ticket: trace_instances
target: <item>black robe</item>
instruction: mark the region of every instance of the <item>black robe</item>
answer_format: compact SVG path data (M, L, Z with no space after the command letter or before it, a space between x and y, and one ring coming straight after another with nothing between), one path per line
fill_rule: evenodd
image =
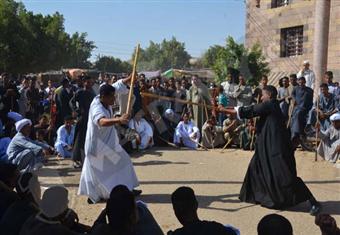
M241 201L258 204L268 208L281 209L293 206L313 198L312 194L304 183L297 175L295 158L289 133L284 123L284 119L277 100L273 100L247 107L240 107L239 112L240 118L252 118L258 116L260 117L257 124L257 137L255 145L255 153L249 165L239 197Z

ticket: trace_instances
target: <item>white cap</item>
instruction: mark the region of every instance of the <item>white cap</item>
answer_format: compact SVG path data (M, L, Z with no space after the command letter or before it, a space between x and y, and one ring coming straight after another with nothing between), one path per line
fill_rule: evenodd
M336 113L330 116L330 121L340 121L340 112Z
M66 188L61 186L53 186L49 188L44 192L40 205L40 208L42 213L49 218L54 218L60 215L65 212L68 208L68 192Z
M27 125L32 125L32 124L31 120L27 119L23 119L19 121L18 120L15 124L16 130L18 132L22 131L20 130Z
M309 64L310 64L309 60L305 60L303 63L304 65Z

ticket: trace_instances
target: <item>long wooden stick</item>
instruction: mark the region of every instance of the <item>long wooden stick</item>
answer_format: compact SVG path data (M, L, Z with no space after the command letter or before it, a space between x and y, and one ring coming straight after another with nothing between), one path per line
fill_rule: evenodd
M253 132L252 130L251 141L250 146L250 150L254 150L252 148L254 147L252 147L254 143L255 133L255 129ZM260 96L261 95L258 95L257 100L257 104L259 104ZM257 118L255 118L254 122L254 126L256 129L256 124Z
M203 100L205 112L206 118L206 120L209 120L209 116L208 111L206 104L206 102L207 101ZM214 145L212 136L212 132L209 139L211 144L212 149L214 149Z
M318 160L318 150L317 152L318 146L318 130L316 130L316 134L315 145L316 146L315 149L315 162L319 161ZM317 103L317 113L316 111L317 115L317 125L319 125L319 98L318 96L316 101Z
M152 93L142 92L140 93L142 97L147 97L157 99L169 101L176 102L184 104L196 105L199 106L204 107L204 104L200 103L192 102L187 100L175 98L164 96L157 95ZM206 105L207 108L211 109L215 108L214 107L210 105Z
M132 76L131 80L129 93L127 107L127 114L130 114L132 109L132 97L134 89L134 86L136 74L137 64L140 47L140 44L138 44L135 52L135 56L134 61L133 68L131 76Z

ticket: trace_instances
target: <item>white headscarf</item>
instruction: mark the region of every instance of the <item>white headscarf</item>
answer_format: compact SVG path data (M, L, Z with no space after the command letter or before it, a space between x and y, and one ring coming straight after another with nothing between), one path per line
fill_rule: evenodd
M330 121L340 121L340 112L336 113L332 115L331 114Z
M46 217L50 218L54 218L61 215L63 213L68 209L68 192L66 188L61 186L53 186L49 188L44 192L40 205L40 208L42 212Z

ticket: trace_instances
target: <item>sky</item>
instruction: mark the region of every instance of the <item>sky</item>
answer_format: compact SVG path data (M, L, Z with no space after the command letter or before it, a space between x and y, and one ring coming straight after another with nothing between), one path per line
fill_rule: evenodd
M26 9L35 13L48 14L52 14L57 11L63 15L65 19L65 30L71 34L77 32L88 32L88 39L94 41L97 47L93 52L91 60L95 59L97 55L107 55L126 60L130 59L135 46L140 43L142 48L148 47L150 41L160 42L164 39L171 39L172 35L178 40L185 43L186 48L190 55L194 57L200 57L211 45L224 45L226 37L230 35L240 42L244 42L245 26L245 0L23 0Z

